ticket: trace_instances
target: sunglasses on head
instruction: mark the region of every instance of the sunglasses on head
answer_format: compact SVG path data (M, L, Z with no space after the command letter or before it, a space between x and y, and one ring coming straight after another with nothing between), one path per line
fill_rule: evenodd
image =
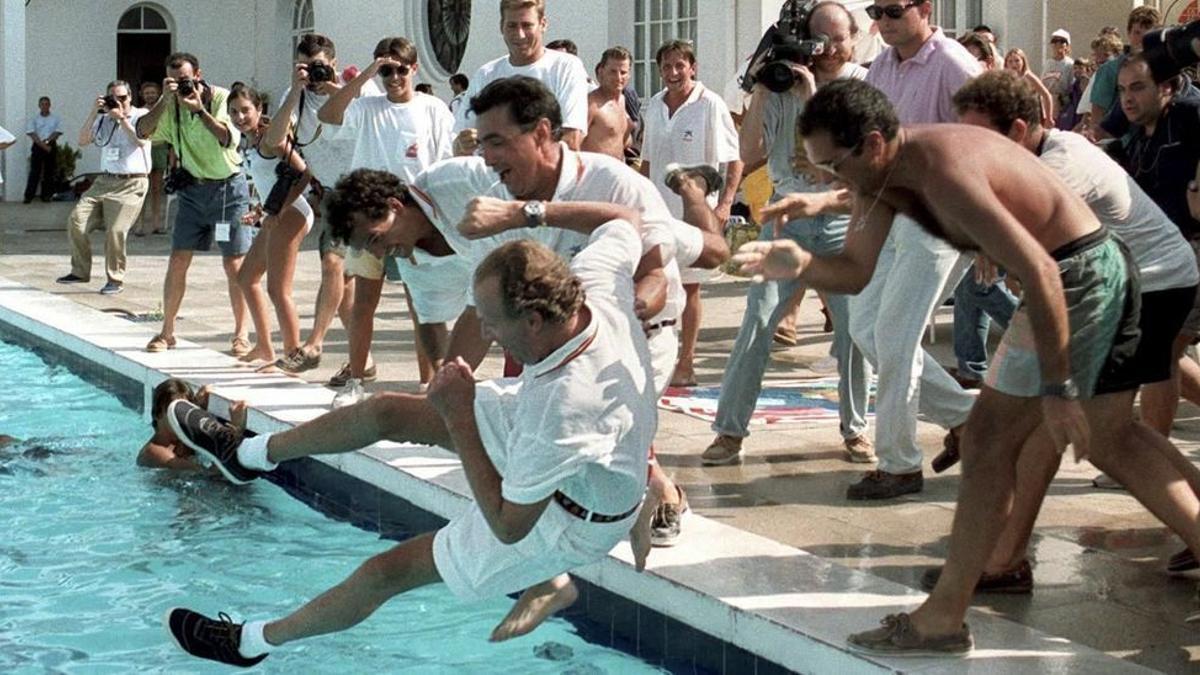
M407 65L392 66L390 65L382 65L379 70L379 74L384 78L390 78L394 75L398 75L402 77L407 76L411 71L411 67Z
M873 21L877 21L885 16L892 19L900 19L906 11L919 5L923 4L924 0L912 0L904 4L894 4L882 7L875 5L868 6L865 10L867 14Z

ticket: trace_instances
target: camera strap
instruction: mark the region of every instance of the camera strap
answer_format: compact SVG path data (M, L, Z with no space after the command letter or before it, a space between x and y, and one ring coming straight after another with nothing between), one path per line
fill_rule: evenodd
M323 130L323 125L318 122L316 130L309 141L305 143L299 142L299 132L303 117L306 90L302 87L300 95L300 101L298 107L296 120L292 135L294 148L299 149L312 144L319 138Z
M178 99L171 102L174 108L176 129L175 127L177 140L176 147L176 168L183 168L183 155L182 138L181 117Z
M114 121L112 129L103 143L97 142L103 129L105 119L107 119L107 115L99 117L97 121L97 127L94 135L97 140L93 143L100 148L108 146L111 142L120 124Z

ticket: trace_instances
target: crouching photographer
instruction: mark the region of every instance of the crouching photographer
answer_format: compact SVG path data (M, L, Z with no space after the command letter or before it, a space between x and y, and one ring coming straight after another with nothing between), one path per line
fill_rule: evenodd
M172 248L163 290L164 321L161 332L148 343L146 351L157 352L173 348L175 344L175 323L186 287L186 275L195 251L208 251L215 240L221 251L235 323L231 354L244 356L251 349L247 337L247 305L236 279L242 260L251 245L254 229L242 223L248 201L248 185L242 170L238 148L240 133L231 122L227 105L230 92L205 82L197 57L180 51L166 58L167 76L163 82L163 95L151 110L137 122L139 137L172 143L179 162L168 178L169 189L173 189L179 204L173 227Z
M102 224L106 230L105 247L105 267L108 283L99 291L107 296L122 292L126 265L126 237L142 207L149 186L150 143L138 137L134 126L147 111L132 106L130 86L122 80L109 83L104 94L96 97L78 137L80 148L95 144L101 152L100 173L72 210L67 227L71 249L71 272L57 279L62 284L89 282L91 277L92 259L88 233Z

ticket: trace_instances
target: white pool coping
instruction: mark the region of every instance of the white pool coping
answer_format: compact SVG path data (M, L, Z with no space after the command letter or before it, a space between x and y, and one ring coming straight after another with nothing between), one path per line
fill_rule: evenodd
M968 618L978 648L968 657L960 659L866 657L846 649L845 635L875 626L883 614L914 607L925 594L868 573L844 567L795 548L690 513L678 546L653 550L648 571L636 573L628 545L621 544L604 560L572 572L581 578L763 658L799 672L866 673L870 672L1105 673L1154 672L1090 648L973 609ZM213 411L224 413L229 400L244 399L249 403L249 428L261 432L283 430L325 412L334 395L330 389L279 375L256 374L235 359L181 339L174 350L153 354L142 350L158 327L137 324L0 277L0 322L53 344L143 385L147 412L151 389L168 376L214 386ZM433 514L450 519L468 505L470 492L456 457L444 449L381 442L357 452L314 458L336 469L400 497Z

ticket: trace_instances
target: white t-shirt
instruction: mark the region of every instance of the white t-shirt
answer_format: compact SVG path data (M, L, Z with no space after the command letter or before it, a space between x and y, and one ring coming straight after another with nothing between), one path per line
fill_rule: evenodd
M656 392L651 379L648 346L640 324L633 312L634 286L632 278L641 256L641 240L628 222L612 221L595 230L584 248L570 263L571 271L581 280L591 318L583 331L540 362L525 367L508 436L490 439L482 433L487 425L480 425L484 443L503 443L508 458L500 491L507 501L522 504L536 503L560 490L586 508L606 514L622 513L638 503L645 491L647 454L657 428Z
M687 100L671 116L665 101L665 89L651 98L644 116L645 131L641 156L650 163L652 174L650 178L675 218L682 218L682 199L664 184L665 167L673 163L688 165L706 164L719 170L721 164L739 160L739 146L737 132L728 109L721 97L697 81ZM709 203L715 207L716 198L713 194Z
M312 174L324 186L332 188L341 175L351 171L356 140L352 130L346 130L342 127L320 123L317 112L328 101L329 96L318 94L306 89L302 96L302 107L298 104L291 117L293 132ZM359 98L383 96L383 92L373 79L365 83L360 91ZM283 92L278 100L283 102L290 94L290 87Z
M127 131L121 128L121 124L104 115L98 115L92 126L93 144L98 148L101 158L100 171L107 174L148 174L151 166L151 142L147 140L134 140ZM148 112L145 108L131 108L129 115L129 123L136 126L137 120Z
M12 142L16 140L12 134L2 127L0 127L0 144L8 143ZM3 177L0 173L0 184L3 184Z
M1143 293L1192 286L1200 282L1195 256L1179 229L1122 168L1105 153L1081 135L1059 130L1049 130L1039 159L1057 174L1073 192L1081 196L1103 224L1108 227L1126 243L1138 268Z
M475 126L474 114L470 110L470 100L487 85L495 80L518 75L528 76L541 81L555 96L561 109L563 129L576 129L586 134L588 126L588 75L580 59L568 53L546 49L541 58L531 64L523 66L512 66L507 55L482 65L472 77L462 102L457 108L454 128L455 132Z
M342 128L353 131L356 139L352 167L386 170L398 175L410 184L421 170L439 160L453 156L451 134L453 119L446 104L436 97L416 92L411 100L405 103L394 103L383 97L359 97L352 101L344 113Z

